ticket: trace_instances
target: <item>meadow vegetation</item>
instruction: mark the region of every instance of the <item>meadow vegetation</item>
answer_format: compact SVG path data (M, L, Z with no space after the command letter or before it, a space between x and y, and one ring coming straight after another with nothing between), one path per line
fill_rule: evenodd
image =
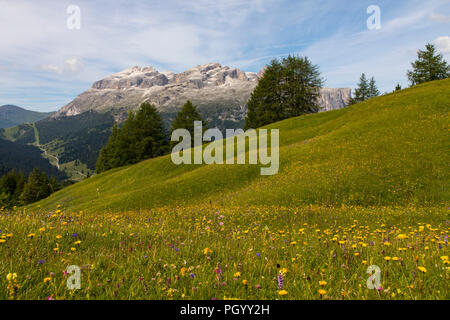
M37 204L0 212L0 299L334 299L449 299L448 235L449 231L449 141L448 137L450 84L448 79L424 84L368 100L341 110L292 118L264 127L280 130L280 171L276 176L260 176L260 165L173 165L169 155L102 173L59 191ZM65 269L72 264L82 267L82 290L67 290ZM367 267L379 265L381 281L375 290L367 287Z

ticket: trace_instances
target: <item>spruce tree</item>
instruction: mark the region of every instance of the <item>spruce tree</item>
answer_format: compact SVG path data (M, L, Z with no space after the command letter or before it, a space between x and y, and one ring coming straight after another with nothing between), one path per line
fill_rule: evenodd
M111 133L106 145L101 149L97 163L96 168L96 172L99 173L106 171L114 167L114 161L117 151L118 144L119 130L117 123L114 123Z
M177 114L171 126L170 133L171 134L178 129L185 129L189 131L191 135L191 146L194 146L194 121L202 121L202 126L203 132L207 130L208 126L207 122L203 120L201 115L193 104L188 100ZM175 143L176 144L179 142L170 142L171 149Z
M377 87L374 77L373 77L370 79L368 93L368 98L376 97L380 95L380 92Z
M114 168L138 162L137 151L135 148L135 144L137 140L135 114L130 111L127 119L122 126L118 137L117 142L116 149L112 157L111 162L112 168Z
M167 139L161 117L154 106L148 103L143 103L136 114L130 111L127 119L119 130L117 123L114 125L111 135L107 143L102 149L97 161L96 172L99 173L118 167L136 163L143 160L166 154L168 147Z
M318 99L323 82L319 70L318 66L312 64L307 57L290 56L281 60L274 60L267 66L263 76L254 90L248 103L248 112L245 125L246 129L259 127L288 118L316 112L319 110Z
M31 203L36 202L47 197L51 194L51 189L50 185L49 180L46 174L36 167L30 174L26 183L23 190L21 197L21 201L23 204L27 204Z
M162 119L154 106L147 102L142 104L136 115L134 129L134 139L136 139L133 145L136 151L137 160L136 162L146 159L153 158L165 154L167 151L167 139Z
M17 173L14 169L5 175L0 179L0 207L11 207L19 204L20 196L22 194L25 183L25 176L21 173Z
M411 64L413 69L407 72L407 76L409 81L411 85L415 85L431 81L444 79L450 77L450 67L444 59L442 54L437 54L435 46L429 43L425 46L425 50L419 50L417 53L418 59Z
M369 82L366 77L365 73L362 73L358 84L353 97L351 98L350 103L350 104L354 104L367 100L370 96L370 86Z
M400 84L398 83L396 87L395 86L395 91L399 91L403 89L402 88Z

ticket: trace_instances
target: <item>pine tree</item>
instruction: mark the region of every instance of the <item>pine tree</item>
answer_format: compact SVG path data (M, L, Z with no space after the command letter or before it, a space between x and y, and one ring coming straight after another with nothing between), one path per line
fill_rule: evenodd
M370 79L368 93L368 98L376 97L380 95L380 92L377 87L374 77L373 77Z
M400 84L398 83L396 87L395 86L395 91L399 91L403 89L402 88Z
M174 130L181 129L185 129L189 131L191 135L191 146L194 146L194 121L202 121L202 126L203 132L207 130L208 126L207 122L203 120L201 115L193 104L188 100L177 114L171 126L170 133L172 134ZM179 142L171 142L171 147Z
M120 130L119 135L117 139L117 144L114 151L111 160L111 168L114 168L138 162L137 152L134 146L137 140L135 114L130 111L127 119L122 126Z
M26 183L23 190L22 194L20 198L23 204L27 204L36 202L47 197L51 194L51 189L49 180L46 174L36 167L30 174Z
M425 51L419 50L417 53L418 59L411 64L413 69L412 71L408 71L407 74L408 79L411 85L415 85L431 81L444 79L450 77L450 67L444 59L442 54L437 54L435 46L429 43L425 47Z
M115 123L111 135L107 143L101 150L97 163L96 172L99 173L118 167L136 163L142 160L160 156L167 152L168 146L167 139L161 117L154 106L148 103L143 103L137 113L130 112L127 119L120 129Z
M25 183L25 176L21 173L17 173L14 169L5 175L0 179L0 207L11 207L19 204L19 199L24 187Z
M312 64L307 57L302 57L290 56L281 60L274 60L268 65L262 78L253 92L248 103L248 112L245 125L246 129L259 127L288 118L316 112L319 110L318 99L323 82L319 70L318 66Z
M119 129L117 123L114 123L110 136L106 145L101 149L97 163L96 168L96 172L99 173L106 171L114 167L114 161L116 154L118 146Z
M366 77L365 73L362 73L362 74L359 81L358 86L355 90L355 92L354 97L351 98L350 103L351 105L354 104L367 100L370 96L370 86L369 82Z

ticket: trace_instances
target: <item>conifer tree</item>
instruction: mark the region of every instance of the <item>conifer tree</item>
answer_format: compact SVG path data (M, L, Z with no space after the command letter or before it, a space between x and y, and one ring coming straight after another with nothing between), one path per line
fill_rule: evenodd
M14 169L5 175L0 179L0 207L11 207L15 205L19 204L19 200L25 184L25 176L21 173L17 173Z
M318 99L323 82L319 70L318 66L312 64L307 57L302 57L290 56L281 60L274 60L267 66L263 76L254 90L248 103L248 112L245 125L246 129L259 127L288 118L319 111Z
M418 59L411 64L413 69L407 72L407 76L409 81L411 85L415 85L431 81L444 79L450 77L450 66L444 59L442 54L437 54L435 46L429 43L425 46L425 50L419 50L417 53Z
M201 115L193 104L188 100L177 114L171 126L170 133L172 134L173 131L179 129L185 129L189 131L191 135L191 146L194 146L194 121L202 121L202 126L203 132L207 130L208 126L207 122L203 120ZM174 144L177 144L177 142L171 142L170 144L172 148Z
M111 133L110 137L106 145L101 149L97 163L96 168L96 172L99 173L106 171L114 167L114 161L116 154L118 146L119 129L117 123L114 123Z
M373 77L370 79L368 93L368 98L376 97L380 95L380 92L377 87L374 77Z
M31 203L36 202L47 197L51 194L51 189L50 185L49 180L46 174L36 167L30 174L27 181L25 185L21 196L21 200L23 204L27 204Z
M358 84L353 97L351 98L350 103L351 104L355 104L364 101L368 99L370 95L370 87L369 82L366 77L365 73L362 73Z
M136 151L137 162L142 160L156 157L162 155L167 152L167 139L162 119L154 106L147 102L142 104L136 115L134 129L135 139L136 139L133 145Z
M140 108L136 114L130 111L127 119L119 130L117 123L114 125L111 135L107 143L101 150L97 163L96 172L100 173L113 168L136 163L140 161L162 155L167 152L168 147L167 139L161 117L154 106L146 102L141 104Z

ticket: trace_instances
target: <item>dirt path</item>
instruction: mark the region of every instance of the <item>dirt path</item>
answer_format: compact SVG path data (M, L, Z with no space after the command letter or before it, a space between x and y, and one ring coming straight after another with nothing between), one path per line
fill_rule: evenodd
M59 159L57 156L52 155L48 153L46 149L45 149L40 145L39 134L37 129L34 123L33 122L33 126L35 137L35 145L43 152L46 157L51 157L55 159L56 161L56 166L58 170L60 170Z

